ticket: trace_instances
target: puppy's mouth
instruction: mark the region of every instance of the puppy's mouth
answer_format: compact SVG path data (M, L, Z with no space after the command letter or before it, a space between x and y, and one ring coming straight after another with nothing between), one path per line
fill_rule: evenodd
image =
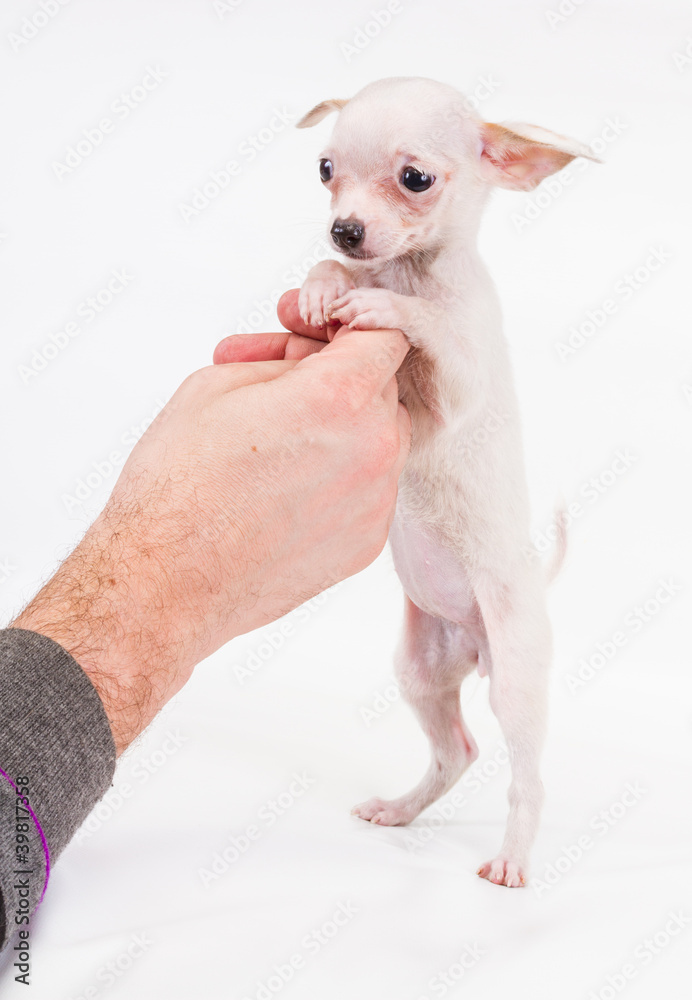
M360 248L345 248L337 246L336 249L341 253L351 259L356 260L371 260L375 259L380 255Z
M408 246L405 243L395 247L389 247L385 249L377 251L372 251L361 248L351 248L345 249L337 246L337 251L352 260L367 263L373 263L378 262L382 264L407 256L415 252L416 248Z

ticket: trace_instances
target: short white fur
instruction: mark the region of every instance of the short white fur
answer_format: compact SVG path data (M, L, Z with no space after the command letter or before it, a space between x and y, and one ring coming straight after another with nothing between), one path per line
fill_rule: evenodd
M449 790L478 755L477 747L460 713L460 683L474 669L489 676L490 701L506 740L512 768L507 829L497 854L478 869L478 875L511 888L525 884L544 795L538 766L546 728L548 678L552 643L544 593L550 575L532 550L518 407L495 288L475 246L482 212L494 185L526 192L579 155L595 159L588 146L534 125L484 123L455 88L422 78L392 78L371 83L350 100L326 100L306 115L298 126L315 125L333 111L339 116L323 158L331 163L332 212L328 226L357 221L363 234L357 248L342 247L343 261L323 261L311 270L299 294L299 309L304 322L319 326L335 322L360 330L400 328L413 346L399 374L400 397L410 411L413 424L412 449L400 481L396 513L390 534L394 562L406 595L405 628L395 662L399 684L430 742L432 758L427 773L412 791L390 802L375 798L354 808L356 816L383 825L405 824ZM404 186L401 173L408 166L435 178L428 190L414 193ZM555 558L559 563L565 545L562 537Z

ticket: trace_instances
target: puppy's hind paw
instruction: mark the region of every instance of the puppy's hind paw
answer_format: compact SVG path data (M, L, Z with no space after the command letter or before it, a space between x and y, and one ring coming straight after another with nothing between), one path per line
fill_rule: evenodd
M526 883L525 867L511 860L500 857L481 865L477 872L480 877L499 885L510 887L523 887Z
M392 802L388 802L379 798L373 798L352 808L352 814L362 819L378 825L388 826L407 825L414 817L410 811Z

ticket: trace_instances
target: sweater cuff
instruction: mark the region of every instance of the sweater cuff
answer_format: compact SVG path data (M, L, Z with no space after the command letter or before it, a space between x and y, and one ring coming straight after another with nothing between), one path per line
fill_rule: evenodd
M115 769L116 752L108 719L95 687L74 658L50 638L27 630L10 628L0 631L0 950L17 931L26 930L31 913L43 898L52 865L96 803L110 786Z

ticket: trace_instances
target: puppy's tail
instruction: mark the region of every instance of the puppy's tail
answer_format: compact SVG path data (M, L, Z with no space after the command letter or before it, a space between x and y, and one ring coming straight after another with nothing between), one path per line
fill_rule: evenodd
M556 508L554 517L555 533L555 544L553 553L550 561L545 568L547 582L552 583L559 573L563 565L567 549L567 514L564 502L561 500Z

